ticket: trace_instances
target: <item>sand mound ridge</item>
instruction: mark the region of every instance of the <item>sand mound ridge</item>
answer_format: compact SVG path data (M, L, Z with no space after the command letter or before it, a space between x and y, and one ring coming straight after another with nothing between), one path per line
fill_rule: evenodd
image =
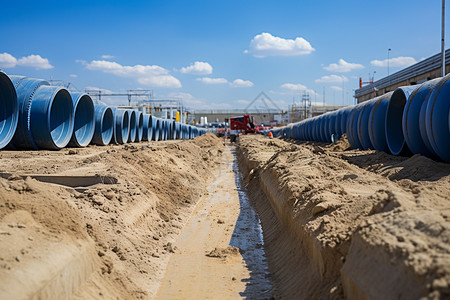
M76 150L64 149L58 152L44 151L0 151L0 169L6 178L0 178L0 184L3 191L0 196L0 281L17 283L10 286L4 285L0 288L0 299L18 299L27 295L39 295L45 298L95 299L99 297L125 299L145 299L154 297L170 253L176 248L171 244L185 223L193 206L203 194L223 148L223 143L211 133L191 140L156 142L104 147L90 147ZM67 178L89 176L93 178L105 176L115 177L117 184L104 183L75 187L38 181L34 174L46 174L52 181L52 176ZM68 253L53 265L48 264L58 257L58 253ZM55 276L62 278L58 284L53 283ZM48 276L37 277L45 272Z
M445 298L450 296L450 250L448 246L450 230L448 220L450 209L450 168L448 164L444 164L419 156L408 158L396 157L372 151L358 151L347 149L345 140L329 145L306 142L293 142L256 136L243 136L240 142L240 161L247 174L248 188L261 218L269 262L279 294L286 298L313 298L386 299L431 297ZM285 261L280 257L288 257Z

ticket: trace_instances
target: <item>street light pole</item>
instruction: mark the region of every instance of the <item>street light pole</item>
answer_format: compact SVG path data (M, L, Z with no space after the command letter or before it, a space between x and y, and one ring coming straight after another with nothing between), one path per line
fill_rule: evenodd
M390 86L389 70L390 55L391 48L389 48L388 51L388 56L387 67L388 71L389 85Z
M443 78L446 74L445 69L445 0L442 0L442 31L441 46L442 64L442 74Z

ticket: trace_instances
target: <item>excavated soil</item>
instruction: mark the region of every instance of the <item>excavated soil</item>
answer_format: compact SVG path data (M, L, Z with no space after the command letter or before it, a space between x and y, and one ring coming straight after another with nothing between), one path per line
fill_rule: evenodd
M191 214L196 202L205 194L207 184L213 179L212 173L218 166L224 147L223 142L210 133L192 140L156 142L100 147L92 146L82 149L64 149L58 152L46 151L0 151L0 299L146 299L155 297L162 279L170 256L174 251L173 243Z
M267 138L262 136L241 136L238 157L245 177L251 200L261 219L266 253L277 297L287 299L450 299L450 165L434 161L422 156L397 157L373 151L358 151L350 149L345 137L336 143L329 145Z
M0 299L147 299L160 298L193 299L197 298L356 299L450 299L450 166L421 156L397 157L378 152L350 150L345 138L331 145L266 138L262 136L241 136L237 153L240 169L244 176L243 183L234 158L234 149L210 133L192 140L156 142L54 151L0 151ZM249 201L260 217L263 234L257 217L250 206Z

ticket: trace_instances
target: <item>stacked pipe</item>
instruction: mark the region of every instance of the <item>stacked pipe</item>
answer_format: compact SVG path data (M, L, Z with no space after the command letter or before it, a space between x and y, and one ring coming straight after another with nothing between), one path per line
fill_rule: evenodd
M207 133L204 129L170 120L166 120L132 109L123 109L116 107L110 107L103 104L94 102L89 95L82 93L69 91L63 87L51 86L48 81L22 76L9 76L0 71L0 149L38 149L58 150L67 146L72 147L85 147L90 144L104 146L111 143L124 144L129 142L154 141L172 139L188 139Z
M393 91L354 106L350 106L331 112L282 127L271 129L265 133L272 132L273 137L286 137L295 139L330 143L336 141L345 133L352 148L365 150L372 149L396 155L407 156L413 154L420 154L434 159L438 159L450 163L450 75L441 78L437 78L418 85L401 87Z

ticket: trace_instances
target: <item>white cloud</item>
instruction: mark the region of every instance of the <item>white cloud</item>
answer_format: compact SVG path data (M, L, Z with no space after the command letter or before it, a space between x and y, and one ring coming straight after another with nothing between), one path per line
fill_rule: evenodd
M281 89L291 91L298 92L300 91L307 90L307 88L306 86L301 84L286 83L282 85L281 84Z
M331 72L349 72L353 70L360 69L364 68L364 66L360 64L355 63L351 63L347 62L343 59L339 59L338 63L333 63L326 67L323 68Z
M226 79L222 78L217 78L203 77L201 78L197 78L196 80L200 81L206 84L224 84L229 82Z
M13 56L11 54L4 52L6 53L0 53L0 67L5 68L12 68L16 66L17 64L17 59Z
M39 55L28 55L30 56L20 58L17 62L17 65L28 67L33 67L37 69L48 69L55 68L49 63L48 59L44 58L43 58Z
M115 58L115 56L109 55L102 55L101 57L102 59L106 59L106 60Z
M161 75L157 76L151 76L138 78L138 83L142 84L142 85L159 87L170 88L181 88L181 84L179 80L171 75Z
M209 63L196 61L195 63L190 65L187 67L182 67L180 71L180 72L184 74L203 75L207 75L212 73L213 72L213 68Z
M331 86L330 88L333 90L341 92L343 91L343 88L338 86Z
M390 58L389 61L389 66L392 67L407 67L416 63L417 61L412 57L398 57L396 58ZM384 59L386 60L372 60L371 63L373 66L380 67L387 67L388 63L388 59Z
M282 91L277 93L278 92L271 92L275 94L288 95L295 95L301 93L306 93L310 95L311 96L317 96L318 94L313 90L302 84L286 83L280 86L280 87Z
M316 79L315 82L318 83L338 83L347 82L348 80L348 78L344 76L334 75L326 75L328 76L323 76L319 79Z
M72 78L76 78L79 76L75 74L73 74L68 75Z
M269 33L261 33L253 38L250 43L249 49L244 51L245 53L249 53L256 57L260 58L268 56L288 56L305 55L310 53L315 50L308 41L300 37L293 39L286 39L274 36Z
M236 100L235 102L242 105L247 105L251 102L250 101L241 99L242 100Z
M79 62L85 65L87 69L92 70L100 71L122 77L136 78L140 84L149 86L171 88L180 88L181 84L179 80L173 76L169 75L169 71L157 65L144 65L124 66L118 63L104 60L94 60L89 63L80 60Z
M5 52L6 53L0 53L0 67L7 68L13 68L16 66L33 67L37 69L49 69L54 68L49 62L47 58L43 58L39 55L31 55L17 59L10 54Z
M252 82L248 80L237 79L230 83L231 88L232 87L252 87L254 85L253 82Z

